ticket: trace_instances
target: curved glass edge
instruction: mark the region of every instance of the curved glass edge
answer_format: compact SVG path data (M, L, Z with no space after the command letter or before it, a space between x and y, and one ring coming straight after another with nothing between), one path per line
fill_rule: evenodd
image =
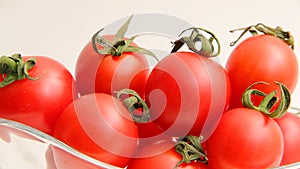
M100 161L86 155L76 150L64 143L47 134L29 126L10 120L0 118L0 126L5 126L10 128L15 129L22 134L28 134L34 138L40 141L60 149L65 151L70 154L81 159L90 163L96 166L108 169L122 169L122 168L114 166L111 165Z
M28 138L28 135L40 141L65 151L70 154L81 159L90 163L96 166L105 168L110 169L122 169L122 168L114 166L111 165L100 161L86 155L76 150L64 143L47 134L29 126L14 121L1 118L0 119L0 126L5 126L16 130L22 134L28 134L26 135ZM296 162L298 163L288 164L290 165L281 166L273 168L271 169L287 169L300 168L300 162ZM291 107L289 110L290 112L295 113L300 112L300 108Z

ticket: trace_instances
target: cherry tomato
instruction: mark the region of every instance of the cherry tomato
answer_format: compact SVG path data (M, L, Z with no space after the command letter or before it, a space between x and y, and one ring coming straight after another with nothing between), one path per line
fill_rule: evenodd
M283 135L277 123L271 118L254 109L246 108L235 108L224 113L218 126L210 138L206 141L206 145L208 161L208 165L210 169L225 169L240 168L247 169L270 168L279 166L283 155L284 145Z
M52 135L55 123L58 117L65 107L78 97L78 92L73 78L71 74L65 66L57 61L45 56L24 56L23 58L24 62L30 58L34 58L36 60L36 64L28 71L28 75L36 80L31 80L27 78L21 80L17 80L1 88L0 89L0 117L17 121L35 128L48 134ZM0 76L0 81L4 82L3 77L5 76Z
M230 82L226 71L217 63L210 59L192 52L177 52L169 55L162 59L153 69L149 76L146 87L146 101L150 109L150 114L154 123L160 127L167 134L181 137L187 135L192 135L199 136L200 134L204 137L203 141L206 140L216 127L221 115L227 108L230 98Z
M288 112L281 118L275 119L275 120L281 129L283 134L284 140L284 152L282 160L280 165L284 165L299 162L300 160L300 149L299 145L300 141L300 117L295 114Z
M123 104L114 97L110 95L102 93L92 93L81 97L70 104L63 112L57 122L54 132L55 137L77 150L96 159L115 166L124 167L128 164L138 145L138 129L131 117L130 114ZM63 163L58 165L64 165ZM75 166L71 168L77 167Z
M167 169L174 169L174 168L177 164L177 163L181 161L182 157L175 149L174 146L175 142L167 141L163 141L155 142L147 146L140 150L137 154L138 158L136 158L132 159L127 167L127 169L141 169L139 168L148 169L156 169L160 168ZM183 163L176 168L178 169L206 169L207 167L206 163L192 161L191 163Z
M245 40L235 47L228 59L226 64L226 68L231 82L232 88L231 100L230 104L230 108L242 107L241 98L242 94L247 87L251 84L258 81L263 81L271 84L272 87L265 87L265 85L258 85L254 87L266 93L268 93L276 89L276 85L273 84L274 81L280 82L286 85L290 92L292 93L297 83L298 79L298 64L297 59L292 49L284 42L280 39L271 35L255 35ZM257 97L255 102L255 98L253 101L255 104L260 103L261 99Z

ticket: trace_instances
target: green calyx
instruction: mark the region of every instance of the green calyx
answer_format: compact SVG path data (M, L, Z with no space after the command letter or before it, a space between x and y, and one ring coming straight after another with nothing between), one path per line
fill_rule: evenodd
M280 101L278 107L274 110L272 112L272 108L278 103L279 99L276 95L277 91L275 90L272 92L268 94L256 89L251 89L254 85L258 84L262 84L269 85L268 83L264 82L256 82L249 86L245 91L242 97L242 102L244 106L252 109L257 110L272 118L279 118L283 116L287 111L290 105L291 100L290 98L290 94L288 90L284 84L277 82L274 84L279 85L280 91ZM251 95L256 95L263 96L264 98L258 106L255 106L251 100Z
M152 56L153 57L158 61L158 59L154 53L147 49L136 46L132 46L133 41L138 35L133 36L128 39L125 39L124 36L128 29L129 24L133 16L133 14L117 32L112 42L111 42L107 40L101 36L98 36L101 31L105 29L101 29L93 35L92 40L93 49L98 53L104 55L120 56L125 52L133 52L140 53ZM98 44L104 48L99 49L96 45Z
M214 57L220 54L220 50L221 46L218 39L216 37L213 33L207 30L200 28L189 28L180 33L179 36L180 36L187 31L192 30L191 35L187 37L183 37L178 40L177 40L174 42L172 42L174 46L171 52L172 53L176 52L185 44L187 45L189 49L198 54L207 57ZM200 31L204 32L209 35L211 36L208 38L199 32ZM197 43L200 43L201 45L200 49L197 49ZM214 41L216 41L217 47L217 51L214 46Z
M183 163L189 163L193 161L195 161L202 162L206 164L208 163L208 159L202 147L201 142L202 138L200 135L200 137L189 135L184 137L176 143L175 148L178 153L182 155L182 160L178 162L176 166L174 167L175 169Z
M270 27L265 25L261 23L257 23L259 24L249 26L249 27L244 28L240 28L232 30L229 31L232 33L239 30L243 30L242 34L238 37L238 39L230 43L230 46L234 46L238 41L246 32L250 32L252 35L256 35L260 32L265 34L267 35L271 35L279 38L282 40L293 49L294 49L294 38L290 31L283 31L283 29L282 28L278 26L275 28Z
M12 83L17 80L21 80L26 78L30 80L35 80L39 79L39 77L35 78L30 76L28 73L29 70L34 66L35 66L36 62L35 58L30 58L26 61L23 60L20 54L15 54L11 56L1 56L0 59L0 73L4 78L0 83L0 88L4 87Z
M123 101L124 104L129 111L134 121L138 123L144 123L149 122L150 118L149 108L148 107L144 100L140 97L138 93L131 89L123 89L121 90L116 92L117 94L117 98L119 101ZM142 113L141 114L137 114L135 113L137 109L141 109L142 111ZM121 97L125 95L129 96L124 99Z

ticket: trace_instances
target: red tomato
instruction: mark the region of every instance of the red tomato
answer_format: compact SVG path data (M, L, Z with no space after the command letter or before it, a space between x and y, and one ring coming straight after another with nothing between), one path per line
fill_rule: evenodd
M278 38L270 35L257 35L249 38L240 43L232 52L229 57L226 64L226 68L231 82L232 88L231 100L230 104L230 108L240 107L242 106L241 99L240 99L245 89L253 83L259 81L263 81L271 84L272 87L264 85L258 85L254 87L266 93L268 93L276 89L276 85L274 85L274 81L280 82L286 85L290 92L292 93L297 83L298 79L298 64L297 59L292 49L284 42ZM261 99L257 98L252 100L255 104L259 103Z
M80 94L83 95L90 93L98 92L110 94L113 94L114 91L118 91L125 88L129 88L134 90L138 93L143 97L144 95L145 86L149 73L149 66L147 61L145 55L133 52L124 52L119 56L105 55L99 54L93 49L92 42L89 42L82 50L77 60L75 70L75 76L76 80L79 90ZM115 36L113 35L106 35L102 37L111 42ZM99 50L104 47L99 46Z
M192 52L176 52L162 59L154 68L150 74L146 87L146 101L150 109L150 114L154 123L160 127L167 134L181 137L187 135L192 135L199 136L200 134L204 137L203 142L207 139L216 127L222 113L226 110L229 103L230 95L230 82L226 72L219 64L207 58Z
M282 132L276 122L271 118L266 116L260 112L249 108L235 108L224 113L218 126L212 135L206 142L207 149L208 165L210 169L227 169L238 168L249 169L270 168L279 166L283 155L284 144Z
M181 161L182 157L179 153L177 153L174 147L175 142L167 141L162 141L158 142L155 142L147 146L140 150L137 154L138 158L136 158L132 159L127 167L127 169L156 169L160 168L167 169L174 169L174 168L177 164L177 163ZM178 169L206 169L207 165L205 163L192 161L191 163L187 164L188 163L183 163L176 168Z
M299 162L300 160L300 149L299 145L300 141L300 117L295 114L287 112L282 118L275 119L275 120L281 129L283 134L284 140L284 152L282 160L280 165L284 165Z
M55 137L77 150L96 159L115 166L122 167L126 166L136 150L138 143L138 129L125 106L114 97L110 95L102 93L93 93L81 97L69 105L63 112L57 122L54 132ZM65 164L57 164L58 166ZM71 168L77 167L75 166Z
M41 56L33 56L36 60L36 65L31 68L28 72L30 77L34 78L39 77L39 79L35 80L24 79L15 81L12 83L0 89L0 117L17 121L35 128L48 134L52 135L55 123L63 109L76 98L78 97L78 92L73 77L66 67L57 61L47 57ZM29 57L27 56L22 58L26 61ZM0 81L2 81L3 76L0 76Z

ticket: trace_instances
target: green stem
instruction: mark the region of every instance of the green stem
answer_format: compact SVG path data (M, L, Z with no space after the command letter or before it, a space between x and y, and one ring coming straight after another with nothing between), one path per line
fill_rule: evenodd
M277 104L279 99L276 95L277 91L275 90L272 92L268 94L256 89L250 89L254 86L258 84L262 84L269 85L268 83L260 81L252 84L246 89L242 97L242 102L244 106L252 109L257 110L272 118L279 118L283 116L287 111L290 105L291 100L290 99L290 94L288 90L284 84L277 82L274 83L279 86L280 90L280 101L278 107L274 110L272 112L272 108ZM258 106L254 105L251 99L252 95L256 95L263 96L264 98Z
M176 143L175 148L178 153L182 155L182 160L179 161L174 168L176 168L182 164L183 163L189 163L193 161L195 161L202 162L207 164L208 160L208 159L201 145L201 137L199 137L188 135Z
M158 62L159 60L153 52L144 48L132 45L133 41L138 35L136 35L127 39L126 40L124 36L128 29L128 27L133 16L132 14L129 18L121 27L117 32L114 37L113 41L111 42L107 40L101 36L99 36L99 33L105 29L103 28L101 29L94 34L92 38L92 45L94 50L98 53L103 55L120 56L125 52L135 52L145 54L154 57ZM97 44L98 44L104 48L99 49Z
M31 68L35 66L36 62L35 58L30 58L26 61L24 61L20 54L15 54L11 56L1 56L0 59L0 73L4 78L0 83L0 88L4 87L12 83L17 80L21 80L26 78L30 80L35 80L39 79L39 77L35 78L30 76L28 72Z
M290 31L283 31L283 29L282 28L278 26L275 28L270 27L265 25L261 23L257 23L259 24L249 26L249 27L244 28L240 28L232 30L229 31L232 33L236 31L243 30L242 34L238 37L238 39L230 43L230 46L234 46L241 38L246 32L250 32L252 35L256 35L260 32L265 34L267 35L271 35L279 38L289 45L292 48L290 49L294 49L294 38Z
M179 36L180 36L187 31L192 30L192 31L191 35L187 37L183 37L173 42L174 45L172 50L171 53L177 52L185 43L189 48L189 49L198 54L207 57L214 57L220 54L220 50L221 46L218 39L216 37L213 33L205 29L201 28L188 28L179 34ZM205 36L199 33L199 31L202 31L210 35L209 39ZM202 44L200 49L197 49L196 45L197 42ZM216 41L217 47L217 52L214 46L214 41Z
M138 93L131 89L123 89L119 91L115 93L117 93L117 97L119 101L122 101L122 96L124 95L128 95L130 96L123 100L124 105L126 106L130 113L134 121L138 123L144 123L149 122L150 118L149 108L148 107L144 100L140 97ZM141 115L137 115L133 112L140 108L142 109L142 113Z

